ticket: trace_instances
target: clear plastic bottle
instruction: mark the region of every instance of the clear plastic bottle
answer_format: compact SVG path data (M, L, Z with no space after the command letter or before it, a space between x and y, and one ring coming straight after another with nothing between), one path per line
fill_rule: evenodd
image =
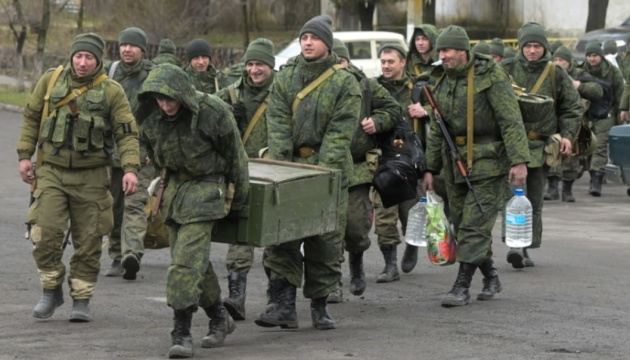
M505 241L506 245L512 248L523 248L532 244L532 238L533 234L532 229L532 207L530 201L525 197L523 188L518 188L514 190L514 195L508 202L506 208L506 237Z
M426 227L426 205L427 201L426 197L420 197L419 201L409 211L405 235L405 240L408 245L426 247L427 245L425 229Z

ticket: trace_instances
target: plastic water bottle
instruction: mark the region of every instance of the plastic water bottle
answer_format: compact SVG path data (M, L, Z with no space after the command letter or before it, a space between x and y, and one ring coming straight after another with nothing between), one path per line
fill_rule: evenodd
M406 244L417 246L426 247L427 245L425 229L426 227L426 205L427 201L426 197L420 197L419 201L409 211L405 235Z
M532 244L532 238L533 234L532 227L532 207L530 201L525 197L523 188L518 188L514 190L514 195L508 202L506 208L506 245L512 248L523 248Z

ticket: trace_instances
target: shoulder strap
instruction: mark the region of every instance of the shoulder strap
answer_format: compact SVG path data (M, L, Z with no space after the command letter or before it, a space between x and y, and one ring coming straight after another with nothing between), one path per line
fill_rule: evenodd
M554 101L555 101L557 97L556 79L556 68L555 63L551 62L548 63L552 64L550 71L550 78L552 90L552 93Z
M114 79L114 75L118 66L120 63L120 61L114 61L111 65L109 70L108 75L111 79Z
M218 74L217 77L216 75L214 79L215 85L215 93L216 93L220 90L219 85L218 78Z
M41 117L40 124L40 129L48 116L49 108L49 102L52 90L55 84L64 68L61 64L54 71L48 83L46 92L44 98L44 105ZM43 160L43 158L40 153L40 148L41 147L37 146L36 163L36 168L41 168ZM39 141L41 141L41 128L40 130Z
M534 94L536 94L540 88L543 82L549 73L550 69L555 67L555 64L552 62L548 62L543 72L542 72L534 86L529 93Z
M230 98L232 104L234 104L238 102L238 97L235 89L234 84L231 84L227 87Z
M341 64L336 64L328 69L301 91L297 95L292 105L292 110L294 114L298 106L302 99L306 97L309 93L331 76L338 70L342 68Z
M253 130L256 125L259 121L265 111L266 111L268 102L270 97L270 95L268 95L264 100L262 104L260 105L250 121L242 138L242 142L244 146L245 145Z
M73 99L79 96L91 88L95 87L108 78L107 74L102 74L96 78L92 83L84 86L78 89L75 89L69 94L55 105L54 108L57 109L63 106Z
M473 160L473 147L474 125L474 104L473 100L474 90L474 64L469 68L468 75L467 100L467 164L469 174L472 170Z

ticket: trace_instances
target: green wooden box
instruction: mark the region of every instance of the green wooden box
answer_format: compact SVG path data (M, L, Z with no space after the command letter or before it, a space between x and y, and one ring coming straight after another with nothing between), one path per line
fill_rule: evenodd
M282 243L335 231L338 225L340 191L341 183L341 171L315 166L278 161L258 159L250 159L249 164L250 187L248 199L237 220L222 219L215 224L211 241L218 242L263 247Z

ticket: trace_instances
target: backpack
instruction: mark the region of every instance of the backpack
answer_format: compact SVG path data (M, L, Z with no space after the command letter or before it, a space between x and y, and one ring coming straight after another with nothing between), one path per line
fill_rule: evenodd
M603 96L598 100L594 101L590 101L590 104L585 114L586 114L587 118L597 120L604 119L608 118L610 110L612 106L613 101L612 90L612 86L607 82L601 79L594 77L578 77L577 81L578 80L582 82L594 82L598 84L602 87L603 91Z

